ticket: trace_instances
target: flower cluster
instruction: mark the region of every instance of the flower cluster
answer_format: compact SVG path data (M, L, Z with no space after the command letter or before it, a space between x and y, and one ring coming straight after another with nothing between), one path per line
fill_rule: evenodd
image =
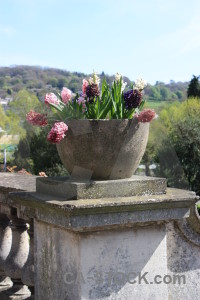
M154 110L149 109L145 109L137 115L136 116L137 120L138 118L138 122L147 123L145 122L150 122L157 117L157 116Z
M49 105L54 104L59 104L59 101L57 97L54 93L48 93L50 94L46 94L45 99L45 104Z
M86 97L86 91L89 84L89 82L85 79L83 79L82 90L82 96L85 97Z
M125 90L127 83L123 81L123 79L122 74L121 74L117 72L115 76L115 81L116 83L120 83L120 80L122 85L121 88L121 92L123 92Z
M91 103L94 101L94 98L100 96L100 88L99 90L100 79L96 73L94 71L92 78L91 76L88 80L84 79L83 81L82 90L82 97L87 98L86 100ZM80 100L79 101L80 103Z
M95 84L99 86L100 82L100 78L98 76L96 72L94 72L92 78L91 76L88 80L89 84Z
M138 90L137 89L133 90L132 89L130 90L125 93L124 94L124 100L126 109L129 110L133 108L136 108L141 104L142 100L142 93Z
M45 103L48 107L50 106L58 108L63 107L68 104L71 99L72 95L72 92L68 89L64 87L61 92L61 99L58 98L54 93L50 93L45 95ZM68 126L63 122L55 122L50 132L48 133L47 138L51 143L56 144L60 142L65 136L66 131L68 130ZM26 120L31 124L37 126L43 127L48 125L47 114L42 114L31 110L26 116Z
M137 89L141 91L147 86L147 84L145 80L141 78L138 78L135 83L135 89Z
M146 110L142 111L144 104L142 92L146 85L146 82L141 78L137 79L134 86L130 89L126 89L127 83L123 81L123 77L120 73L116 73L115 78L111 86L110 87L105 78L103 79L100 90L100 79L96 72L93 75L87 79L83 79L82 89L80 93L73 94L67 87L63 87L61 93L57 95L53 93L46 94L44 101L46 105L46 109L53 108L51 116L53 122L53 126L47 136L47 138L51 143L56 144L60 142L65 136L69 126L64 122L71 118L80 119L130 119L135 116L139 122L150 122L155 116L155 112L151 110ZM27 120L30 124L43 127L50 125L51 121L47 119L47 114L41 114L31 110L26 117Z
M61 94L62 101L66 104L70 101L72 94L71 90L67 89L68 88L63 87Z
M51 143L56 144L60 142L65 136L65 132L68 130L68 126L63 122L56 122L49 133L47 137L47 138Z
M35 112L31 110L26 116L26 120L31 124L36 126L40 126L42 127L47 125L48 124L47 115L48 114L42 114Z

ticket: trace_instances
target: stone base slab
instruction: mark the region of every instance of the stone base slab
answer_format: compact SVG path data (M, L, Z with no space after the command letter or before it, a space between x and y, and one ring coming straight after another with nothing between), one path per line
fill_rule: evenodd
M135 175L130 178L114 180L108 180L104 181L100 180L76 181L65 177L57 178L36 178L36 189L38 193L56 195L54 196L63 197L67 200L90 199L97 199L115 197L128 197L140 195L148 195L165 194L167 185L166 183L166 179L162 178L149 177L143 176L137 176Z

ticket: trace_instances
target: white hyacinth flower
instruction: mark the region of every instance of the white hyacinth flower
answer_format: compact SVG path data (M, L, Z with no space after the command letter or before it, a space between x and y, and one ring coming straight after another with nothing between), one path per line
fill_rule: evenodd
M98 85L98 87L100 83L100 79L96 72L93 72L93 76L89 78L88 82L90 83L88 84L92 84L93 83Z
M122 79L122 74L121 74L117 72L115 76L115 81L120 81L121 77Z
M123 81L122 76L123 75L117 72L115 76L115 80L116 82L120 82L121 78L122 79L122 83L121 92L123 92L127 84L127 83Z
M124 91L127 84L127 82L122 81L122 85L121 92Z
M142 90L147 86L147 82L143 79L142 78L138 78L135 83L135 89Z

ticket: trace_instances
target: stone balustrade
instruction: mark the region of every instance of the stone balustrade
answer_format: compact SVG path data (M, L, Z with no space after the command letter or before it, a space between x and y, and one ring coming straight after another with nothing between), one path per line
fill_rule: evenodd
M166 188L166 183L164 179L134 176L130 179L124 180L78 182L61 178L52 179L21 175L0 173L0 299L72 300L89 299L118 299L122 300L159 299L199 299L200 289L199 281L200 275L200 220L196 207L197 198L194 192Z
M33 299L34 291L34 256L33 233L33 219L25 215L22 217L19 216L19 212L17 207L9 203L9 193L23 191L35 191L36 177L1 173L0 176L0 272L1 276L0 287L0 299L14 299L18 300L25 299Z

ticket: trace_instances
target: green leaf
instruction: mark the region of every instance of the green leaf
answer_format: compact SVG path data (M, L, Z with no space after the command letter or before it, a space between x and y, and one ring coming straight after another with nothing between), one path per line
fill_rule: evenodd
M139 108L140 112L143 108L145 103L145 100L143 100L140 105Z
M59 111L62 111L64 108L64 106L62 106L59 104L57 104L49 103L50 106L53 107Z
M105 106L104 104L103 110L102 108L100 115L99 113L99 119L105 119L109 112L112 107L112 104L111 97L110 97L107 102Z
M135 113L135 109L133 108L132 110L128 111L126 111L125 118L130 119L132 118L134 113Z

